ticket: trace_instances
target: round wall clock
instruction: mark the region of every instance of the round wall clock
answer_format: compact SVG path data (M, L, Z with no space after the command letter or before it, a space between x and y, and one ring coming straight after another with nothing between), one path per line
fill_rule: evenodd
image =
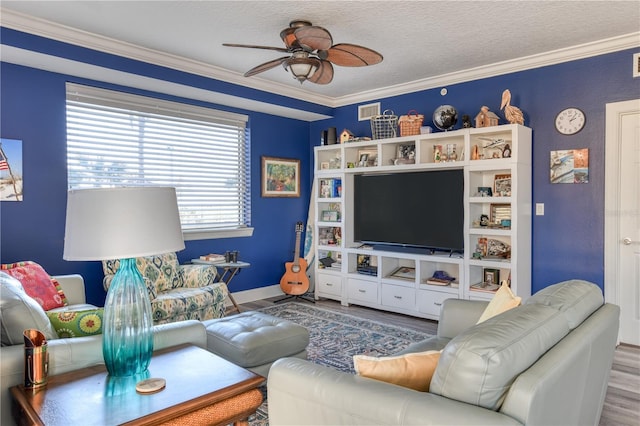
M556 130L560 133L566 135L572 135L578 133L584 127L586 118L584 112L577 108L573 107L569 107L559 112L556 117L555 122Z

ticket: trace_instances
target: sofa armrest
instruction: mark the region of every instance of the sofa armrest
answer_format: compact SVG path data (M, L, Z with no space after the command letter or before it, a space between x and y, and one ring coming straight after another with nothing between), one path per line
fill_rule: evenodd
M485 301L454 299L446 299L443 303L439 319L437 334L438 337L452 339L463 331L475 325L487 306L489 302Z
M86 304L86 297L84 281L82 276L78 274L72 274L68 275L59 275L54 277L60 285L68 301L69 305L82 304Z
M154 351L182 344L189 343L206 349L207 345L207 336L205 327L202 322L195 320L187 320L157 325L154 326Z
M203 265L188 264L184 265L179 265L179 272L182 276L185 288L196 288L203 287L216 283L218 274L216 267L211 265Z
M270 425L334 425L338 424L361 425L441 425L445 424L466 425L516 425L521 424L507 415L479 407L455 401L426 392L420 392L394 385L341 372L306 361L294 358L283 358L272 365L268 378L269 420Z

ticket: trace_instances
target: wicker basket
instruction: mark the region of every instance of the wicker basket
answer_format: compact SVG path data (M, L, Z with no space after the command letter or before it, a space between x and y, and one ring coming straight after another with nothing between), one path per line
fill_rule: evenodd
M399 118L400 136L407 136L420 134L420 128L422 125L424 119L424 115L418 113L414 110L410 110L407 115L403 115Z
M394 113L392 110L385 110L382 114L371 117L372 139L377 139L392 138L397 136L398 117Z

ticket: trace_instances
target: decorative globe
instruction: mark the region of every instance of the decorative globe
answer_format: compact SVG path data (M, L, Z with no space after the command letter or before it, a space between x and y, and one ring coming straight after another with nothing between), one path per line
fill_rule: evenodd
M449 105L442 105L435 110L433 114L433 122L436 127L441 130L449 130L454 127L458 120L458 115L457 111L453 106Z

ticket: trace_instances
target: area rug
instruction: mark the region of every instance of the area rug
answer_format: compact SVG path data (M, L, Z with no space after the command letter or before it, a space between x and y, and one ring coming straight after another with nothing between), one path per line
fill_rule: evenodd
M345 372L354 373L352 356L358 354L367 354L373 356L385 356L393 354L403 349L412 343L430 337L430 334L420 332L325 309L309 304L291 302L260 309L260 311L288 320L301 325L308 329L310 334L310 342L307 349L309 361ZM255 415L251 416L249 420L251 426L268 426L267 398L266 391L263 387L265 400Z

